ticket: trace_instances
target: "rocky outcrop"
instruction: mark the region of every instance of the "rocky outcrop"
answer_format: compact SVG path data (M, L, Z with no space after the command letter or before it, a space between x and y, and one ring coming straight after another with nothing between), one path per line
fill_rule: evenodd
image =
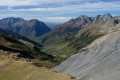
M84 50L87 50L80 53L78 53L72 56L58 66L54 68L53 69L53 70L64 73L69 74L75 77L80 80L119 80L120 78L120 66L119 68L120 64L120 43L119 45L120 41L120 31L116 31L118 32L113 32L100 38L95 41Z
M111 14L107 13L108 14L105 14L101 16L100 16L99 20L108 20L112 18L113 18Z

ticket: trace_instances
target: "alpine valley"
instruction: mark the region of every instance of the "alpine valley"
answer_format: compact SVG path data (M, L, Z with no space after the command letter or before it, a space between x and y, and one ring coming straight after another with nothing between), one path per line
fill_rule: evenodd
M120 43L120 16L112 16L111 14L107 13L108 14L98 15L94 17L90 17L85 15L82 15L76 18L70 20L64 23L60 23L59 26L53 23L43 22L36 19L26 20L22 18L8 17L10 18L4 18L0 20L0 80L118 80L120 79L119 75L120 75Z

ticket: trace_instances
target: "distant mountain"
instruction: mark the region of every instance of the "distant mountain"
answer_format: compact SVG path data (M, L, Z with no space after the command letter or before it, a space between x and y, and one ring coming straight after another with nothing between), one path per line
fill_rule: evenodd
M44 22L49 28L53 30L56 29L64 23L62 22Z
M17 18L11 17L9 18L5 18L1 20L0 21L0 28L12 31L18 33L31 39L33 39L42 35L50 31L51 31L51 29L47 27L44 23L36 19L29 20L25 20L21 18Z
M12 25L16 23L16 22L20 22L25 20L21 18L7 17L9 18L4 18L0 20L0 28L10 30L12 30Z
M36 19L31 19L33 20L30 20L26 21L28 20L24 21L18 22L13 25L14 28L13 29L14 32L17 32L22 35L32 39L33 38L39 37L40 36L50 31L51 31L51 29L47 27L44 23Z
M72 28L71 30L73 30L73 28L75 28L79 29L88 25L92 23L97 21L98 20L108 20L112 18L112 15L108 13L109 14L98 15L94 17L89 17L85 15L81 15L81 16L75 19L72 19L61 26L62 28L63 26L65 30L65 26L67 29L67 27Z

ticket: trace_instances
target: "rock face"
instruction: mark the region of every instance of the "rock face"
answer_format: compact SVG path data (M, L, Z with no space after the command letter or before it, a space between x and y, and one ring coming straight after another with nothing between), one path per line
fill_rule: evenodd
M75 77L80 80L119 80L120 78L120 47L120 31L116 31L118 32L113 32L106 35L100 38L95 41L90 45L87 47L86 51L84 51L80 53L78 53L72 56L58 66L54 68L53 69L53 70L64 73L69 74Z
M51 31L51 29L47 27L44 23L36 19L29 20L25 20L21 18L17 18L12 17L8 18L5 18L1 20L0 21L0 28L8 30L21 34L23 36L25 36L31 39L33 39L42 35L50 31Z

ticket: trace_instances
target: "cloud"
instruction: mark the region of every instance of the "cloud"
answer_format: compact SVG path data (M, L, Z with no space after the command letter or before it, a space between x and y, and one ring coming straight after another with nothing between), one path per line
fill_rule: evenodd
M0 6L16 6L29 5L35 5L48 4L52 4L50 3L54 4L55 3L60 4L64 4L72 2L84 2L84 0L0 0ZM97 0L85 0L88 1L99 1Z
M60 20L63 19L61 20L68 19L66 20L73 18L71 17L48 17L44 19L55 20Z
M31 8L29 9L11 9L8 11L51 11L56 8Z
M0 14L0 18L11 17L11 16L14 17L19 17L19 15L14 13L12 14Z
M30 5L30 2L26 0L22 1L24 0L0 0L0 6L13 6L26 5Z
M85 12L92 12L103 11L107 11L105 10L111 11L120 10L120 6L118 5L120 5L120 1L112 2L106 2L98 1L93 3L89 2L82 3L75 5L77 4L67 5L67 4L63 6L57 7L47 7L49 8L41 7L43 8L39 7L41 8L36 8L22 9L16 9L8 8L9 11L40 11L45 12L58 13L58 14L61 13L70 13ZM51 0L47 0L49 1ZM58 1L60 0L56 0Z
M41 7L37 8L21 9L12 9L11 7L7 9L9 10L0 10L2 11L6 11L21 12L25 12L29 11L34 12L36 11L43 15L45 14L45 13L49 15L52 14L57 14L55 15L62 14L74 13L78 13L87 12L85 13L90 12L97 12L112 11L120 11L120 7L119 4L120 6L120 1L112 2L108 2L96 1L98 2L90 3L92 2L81 3L76 5L74 4L70 5L66 5L57 7L51 7L45 8L44 5L41 9Z

